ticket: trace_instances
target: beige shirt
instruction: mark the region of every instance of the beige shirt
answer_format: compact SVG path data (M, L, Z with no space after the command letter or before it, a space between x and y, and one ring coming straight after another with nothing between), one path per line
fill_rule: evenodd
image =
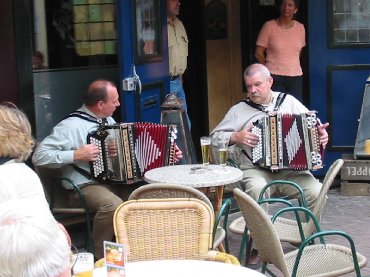
M168 19L168 36L169 58L169 76L182 75L185 71L187 67L188 45L188 38L183 23L176 17L172 24Z

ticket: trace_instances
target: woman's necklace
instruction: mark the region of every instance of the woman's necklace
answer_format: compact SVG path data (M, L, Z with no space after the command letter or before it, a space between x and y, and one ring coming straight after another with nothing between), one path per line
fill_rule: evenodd
M278 18L277 22L278 26L282 28L283 29L289 29L293 27L294 23L293 21L289 21L288 23L282 23Z

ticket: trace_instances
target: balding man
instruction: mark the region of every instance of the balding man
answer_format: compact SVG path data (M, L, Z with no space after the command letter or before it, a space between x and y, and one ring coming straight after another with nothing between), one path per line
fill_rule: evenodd
M114 184L102 184L82 172L90 172L90 167L89 162L97 160L98 156L100 152L97 146L92 144L86 144L87 140L87 135L98 128L102 122L107 122L107 124L114 124L115 122L111 116L116 109L120 104L118 91L114 83L106 80L97 80L92 82L84 95L84 104L79 109L57 124L53 129L52 133L41 142L36 149L32 158L34 166L44 166L61 168L63 172L63 176L72 179L80 188L85 198L89 210L95 213L93 225L94 251L95 258L99 259L103 257L103 240L111 241L114 235L113 224L113 216L116 209L129 195L137 186L125 186ZM69 198L69 206L74 207L78 207L80 203L77 193L70 189ZM178 151L178 157L181 158L181 151Z

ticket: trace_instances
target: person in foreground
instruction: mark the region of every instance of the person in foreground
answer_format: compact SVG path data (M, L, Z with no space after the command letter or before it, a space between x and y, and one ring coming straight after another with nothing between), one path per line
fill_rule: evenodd
M111 241L114 235L113 224L113 216L116 209L129 195L138 186L134 185L127 186L120 184L104 184L100 183L91 177L89 162L97 160L100 150L95 144L87 144L87 135L98 128L103 121L107 121L108 124L114 124L115 120L111 117L116 108L120 105L118 92L116 87L112 82L105 80L96 80L90 84L84 96L84 103L81 108L57 124L53 129L52 133L42 141L36 149L32 158L33 164L37 166L61 167L63 172L63 176L70 178L79 186L85 198L88 208L95 213L93 225L94 251L95 258L99 259L103 257L103 240ZM69 201L69 207L78 206L80 202L77 194L71 190L67 190ZM182 153L177 147L176 159L182 159Z
M51 214L46 212L37 205L31 206L22 199L14 199L0 203L0 243L2 247L0 258L0 276L5 277L12 277L16 276L23 277L38 277L42 276L49 277L71 277L70 257L71 252L69 236L66 236L65 230L55 220Z
M252 103L250 105L242 101L232 107L231 108L216 128L211 132L212 144L216 147L220 139L227 139L234 152L234 156L243 171L243 178L241 183L246 193L256 200L258 199L261 189L268 183L275 180L287 180L292 181L300 185L304 192L307 203L309 209L312 210L322 185L308 170L299 171L283 170L277 172L273 172L253 164L250 158L252 155L250 150L258 144L258 136L251 132L252 124L269 112L276 111L280 113L297 114L310 111L294 97L287 94L284 99L279 97L280 92L271 91L273 80L267 67L261 64L252 64L244 71L244 79L247 90L247 102ZM328 135L326 129L329 125L329 123L319 125L319 139L323 149L328 142ZM297 197L296 190L288 186L279 186L279 190L283 195L291 197ZM265 198L274 193L271 188Z
M46 199L42 184L37 174L23 162L31 155L35 143L31 133L31 127L28 119L26 115L12 103L2 103L0 106L0 190L0 203L12 199L23 199L29 201L29 205L40 205L42 208L50 213L49 206Z

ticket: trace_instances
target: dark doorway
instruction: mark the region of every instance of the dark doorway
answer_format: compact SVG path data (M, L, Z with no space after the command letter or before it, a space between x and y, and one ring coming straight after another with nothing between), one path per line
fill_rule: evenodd
M184 89L186 94L188 106L188 110L192 125L191 130L194 145L198 160L200 160L200 145L199 141L200 137L209 133L208 118L208 107L207 84L206 55L206 51L204 25L204 6L203 1L181 1L180 13L179 17L182 21L186 29L189 40L189 46L188 67L183 77L184 83Z
M242 57L242 64L244 69L250 64L256 62L254 55L255 53L255 45L258 34L263 24L267 21L279 17L279 8L281 0L274 1L274 5L260 5L260 0L250 0L248 1L240 1L241 11L240 17L241 15ZM300 5L295 19L300 22L305 26L306 36L306 47L303 48L301 59L301 64L303 72L303 88L304 102L308 107L309 103L309 85L308 62L308 48L309 44L308 37L308 1L300 1Z

